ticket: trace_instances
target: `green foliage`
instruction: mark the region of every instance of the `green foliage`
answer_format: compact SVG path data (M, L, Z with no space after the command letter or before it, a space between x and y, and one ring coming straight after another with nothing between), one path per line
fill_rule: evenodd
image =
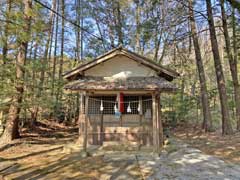
M64 119L63 116L68 111L73 114L77 108L75 102L76 94L68 95L63 92L63 88L64 82L59 74L60 60L60 43L64 41L64 52L63 72L73 68L82 62L75 62L77 49L76 43L80 43L76 40L77 32L84 36L80 38L83 44L83 59L87 61L97 56L118 45L119 33L119 29L122 33L123 37L123 46L129 49L150 57L154 57L156 50L158 58L163 55L163 59L162 63L177 71L182 75L175 82L180 90L174 95L163 97L162 102L165 117L173 124L184 122L200 124L202 121L202 110L200 98L200 89L193 46L189 34L188 9L182 3L175 1L146 0L132 1L128 0L118 1L112 1L108 0L100 1L91 0L93 1L81 0L80 10L81 20L77 18L76 9L76 1L70 1L66 3L65 14L66 19L73 22L79 23L81 27L72 26L70 22L65 21L65 39L61 39L61 19L59 16L59 23L54 25L54 33L52 33L51 44L47 44L48 33L50 26L50 12L39 4L33 1L33 8L27 14L32 16L30 33L26 33L23 11L23 1L18 0L13 2L12 11L7 13L7 7L5 3L0 9L0 19L6 19L7 17L12 21L8 25L8 36L6 36L4 31L7 23L3 22L0 28L0 49L2 50L5 41L8 43L8 48L7 63L3 65L2 57L0 53L0 110L7 111L12 97L15 93L15 63L19 41L28 41L27 61L24 67L25 72L24 83L24 94L22 106L21 117L30 117L32 112L37 109L40 115L44 114L53 115L57 118ZM211 47L208 34L200 31L208 28L206 20L201 19L197 23L199 34L199 38L207 81L207 85L213 121L216 127L221 125L220 107L216 81L215 69L210 49ZM233 113L236 105L233 100L233 86L231 81L228 65L225 70L227 90L229 100L228 105ZM236 21L237 47L239 51L240 35L239 14L236 13ZM54 74L53 67L53 53L56 48L56 68ZM50 56L44 57L47 45L49 45L51 52ZM219 50L224 53L224 45L219 40ZM45 72L44 82L41 86L41 72ZM197 3L193 5L201 10L202 6ZM136 48L138 40L141 46ZM58 26L58 31L55 35L56 26ZM140 7L137 15L136 7ZM231 112L232 119L234 120L234 116ZM61 9L61 3L57 4ZM229 25L233 24L229 19ZM54 21L56 24L56 15ZM196 14L199 19L200 15ZM232 32L231 26L229 31Z

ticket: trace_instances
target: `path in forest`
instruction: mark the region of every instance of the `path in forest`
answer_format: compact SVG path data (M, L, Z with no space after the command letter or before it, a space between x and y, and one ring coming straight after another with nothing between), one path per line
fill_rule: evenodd
M173 179L182 180L191 180L195 179L202 180L221 180L225 179L234 180L240 180L240 164L228 163L216 157L209 155L204 154L204 153L197 149L193 148L186 144L183 144L182 141L177 141L175 140L169 148L168 150L163 152L159 158L153 158L141 156L138 158L139 160L142 171L145 169L152 169L153 173L145 179L154 180L160 179L163 180Z
M92 149L91 151L92 157L85 158L81 156L81 153L77 147L72 148L72 150L55 148L54 150L37 155L24 156L24 158L14 158L14 160L0 159L0 166L7 163L13 166L11 167L0 170L0 174L3 179L26 179L77 179L106 180L110 179L115 180L137 180L146 179L153 180L176 179L180 180L205 179L214 179L218 180L223 179L240 180L240 165L225 162L216 157L204 154L199 150L191 147L177 140L172 140L170 145L163 151L160 157L155 156L150 152L142 151L138 152L116 151L108 151L101 149Z

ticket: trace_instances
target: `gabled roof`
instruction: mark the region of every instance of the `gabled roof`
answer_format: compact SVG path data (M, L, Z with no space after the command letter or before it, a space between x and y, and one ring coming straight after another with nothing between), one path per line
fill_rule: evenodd
M121 46L119 47L114 49L100 56L89 62L83 64L75 68L70 71L66 72L63 76L67 79L73 79L71 78L79 74L82 75L85 70L89 69L114 57L119 55L123 55L135 61L156 71L159 75L164 77L168 80L170 81L180 75L175 71L162 66L153 61L152 60L123 48Z

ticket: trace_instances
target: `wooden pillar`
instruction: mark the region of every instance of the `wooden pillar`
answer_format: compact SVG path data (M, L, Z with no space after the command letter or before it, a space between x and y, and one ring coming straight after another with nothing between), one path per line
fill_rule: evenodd
M139 113L139 125L142 126L142 118L143 114L142 105L142 96L139 96L139 108L140 106Z
M143 115L142 100L142 96L139 96L139 109L140 107L139 112L139 124L140 130L139 139L139 143L140 145L143 144L144 134L143 135L144 131L143 124L142 123Z
M84 121L85 117L84 110L84 98L83 94L80 94L79 99L80 97L79 110L78 124L79 128L79 137L78 142L79 144L83 144L84 127Z
M121 107L120 103L121 105L120 98L120 92L117 93L118 104L118 108L120 111L120 105ZM124 126L123 125L122 113L120 116L120 127Z
M89 97L87 94L85 97L85 115L84 130L84 138L83 145L83 149L86 153L87 149L88 132L88 119L89 121L88 117L89 119L88 111Z
M153 93L152 98L152 106L153 113L152 117L153 129L153 144L154 150L156 153L160 153L160 148L162 147L163 143L163 131L161 118L160 99L160 94L158 93Z
M155 115L157 115L156 111L157 113L156 102L156 95L154 92L152 95L152 130L153 136L152 134L153 138L152 136L154 150L155 152L156 144L156 126L157 116Z
M161 94L159 94L158 99L158 127L159 133L158 131L159 135L159 141L160 149L163 145L164 141L163 129L163 126L162 121L163 123L162 119L161 106Z
M102 146L104 139L104 134L103 121L104 123L103 118L103 113L101 110L101 114L100 125L100 143Z

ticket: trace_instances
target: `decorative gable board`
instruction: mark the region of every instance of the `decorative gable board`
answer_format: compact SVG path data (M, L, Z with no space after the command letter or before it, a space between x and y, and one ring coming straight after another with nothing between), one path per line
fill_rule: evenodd
M65 73L63 76L70 81L78 79L81 77L85 76L116 77L148 77L152 76L155 77L157 76L162 77L169 81L171 81L179 75L177 72L162 66L151 60L143 56L137 54L128 50L123 48L121 46L108 52L100 56L89 62L87 62Z
M155 76L156 78L157 74L156 71L148 67L143 65L136 61L124 55L118 54L116 56L112 57L106 61L96 65L84 71L84 76L105 77L148 77Z

